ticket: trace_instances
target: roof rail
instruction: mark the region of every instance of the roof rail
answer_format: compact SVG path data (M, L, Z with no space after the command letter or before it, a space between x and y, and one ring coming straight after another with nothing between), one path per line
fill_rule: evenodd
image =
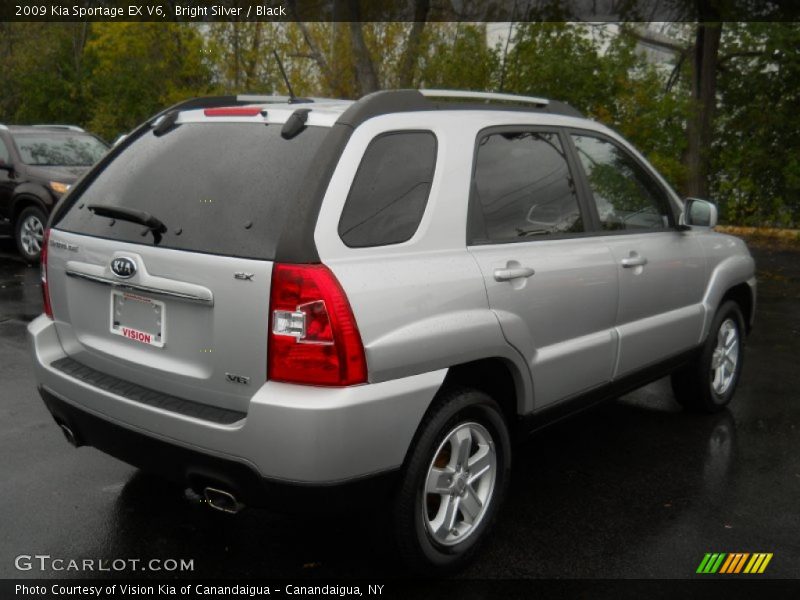
M78 132L86 132L83 128L74 125L52 124L35 124L31 126L37 128L57 129L61 129Z
M585 118L578 110L563 102L532 97L493 93L452 90L387 90L374 92L363 97L351 105L339 118L336 122L354 128L370 118L391 113L430 111L435 110L493 110L531 112L541 112L550 114L581 118ZM501 106L485 102L486 100L505 101L510 103ZM447 98L451 99L482 100L470 102L448 102Z
M309 98L292 97L281 95L259 95L241 94L236 96L236 102L254 104L279 103L297 103L314 102L314 100Z
M457 90L421 89L418 91L427 98L449 98L479 100L489 100L510 102L514 102L524 104L532 104L541 107L549 106L550 101L544 98L501 93Z

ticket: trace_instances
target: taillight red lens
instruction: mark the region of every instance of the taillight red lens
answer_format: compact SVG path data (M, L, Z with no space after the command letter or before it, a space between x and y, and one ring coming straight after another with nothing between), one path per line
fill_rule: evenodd
M41 286L42 290L44 314L51 319L53 319L53 315L49 295L49 291L47 277L47 262L49 238L50 234L50 229L46 229L43 236L43 244L40 253L41 277Z
M275 264L273 268L270 304L270 325L268 355L268 376L270 380L313 385L334 386L346 386L367 382L367 370L364 349L355 319L345 293L331 271L323 265L299 265Z
M210 117L239 116L255 116L259 115L262 109L258 107L220 107L216 108L208 108L204 110L204 115Z

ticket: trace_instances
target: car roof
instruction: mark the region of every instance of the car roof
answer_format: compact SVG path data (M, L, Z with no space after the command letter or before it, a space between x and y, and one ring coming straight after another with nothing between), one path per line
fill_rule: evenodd
M456 90L386 90L369 94L356 101L324 98L297 98L262 96L232 96L190 100L168 110L179 110L177 122L220 122L285 123L294 112L301 110L305 111L308 125L330 127L338 123L355 128L373 117L403 113L436 112L438 118L474 116L507 115L511 113L537 114L540 122L557 124L570 123L596 124L578 111L565 103L542 98L485 92L471 92ZM247 108L259 109L251 114L242 114ZM224 108L232 109L227 115Z

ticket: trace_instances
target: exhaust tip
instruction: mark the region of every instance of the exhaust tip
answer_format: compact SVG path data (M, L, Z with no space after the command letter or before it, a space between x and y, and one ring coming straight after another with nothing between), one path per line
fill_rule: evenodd
M205 487L203 493L204 497L209 506L216 510L230 514L235 514L239 512L244 508L244 504L240 503L232 493L212 487Z
M63 423L58 423L61 430L69 444L76 448L80 446L80 444L74 432L70 427Z

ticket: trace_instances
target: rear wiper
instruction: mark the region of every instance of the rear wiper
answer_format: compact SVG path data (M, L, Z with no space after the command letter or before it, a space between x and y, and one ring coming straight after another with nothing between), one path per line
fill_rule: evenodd
M92 204L86 207L96 215L117 219L144 225L153 234L154 240L154 244L158 245L162 239L162 234L167 232L167 228L165 224L154 216L146 212L128 208L108 206Z

